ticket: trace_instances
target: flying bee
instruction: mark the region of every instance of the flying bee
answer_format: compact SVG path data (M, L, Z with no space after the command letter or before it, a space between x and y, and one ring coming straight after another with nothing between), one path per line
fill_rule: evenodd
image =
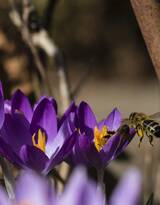
M135 112L131 113L128 119L124 119L122 123L126 123L130 126L129 127L135 128L136 130L137 135L141 138L140 139L139 147L145 135L149 138L149 141L152 146L153 146L152 142L154 137L160 138L160 124L156 119L160 118L160 112L154 114L149 116L143 113L140 113Z

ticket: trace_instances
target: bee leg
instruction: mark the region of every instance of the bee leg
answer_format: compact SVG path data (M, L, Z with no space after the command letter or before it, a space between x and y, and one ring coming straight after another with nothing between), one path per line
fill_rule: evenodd
M150 133L146 132L146 134L149 139L149 143L153 146L154 146L152 142L153 142L153 137Z
M141 138L140 136L139 147L139 149L142 142L144 136L142 136Z
M152 142L153 142L153 136L151 135L149 135L149 141L152 146L154 146Z

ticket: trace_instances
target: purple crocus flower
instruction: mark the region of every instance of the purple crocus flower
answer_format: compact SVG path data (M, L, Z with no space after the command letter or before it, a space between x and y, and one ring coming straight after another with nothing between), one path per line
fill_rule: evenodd
M22 91L18 89L13 95L11 99L12 100L5 100L4 103L5 113L14 113L15 111L19 111L23 113L28 121L31 122L33 115L34 111L41 101L46 98L52 102L54 108L56 113L57 113L57 104L54 98L50 97L42 96L34 106L33 109L28 98Z
M131 168L133 169L128 170L124 175L120 182L113 192L113 193L110 199L109 205L136 205L140 204L140 197L142 185L142 178L140 172L135 168Z
M107 164L112 160L116 158L126 147L133 137L135 132L132 128L130 131L128 127L128 132L129 136L125 137L117 131L121 127L122 118L121 114L117 108L113 109L113 110L107 117L107 118L99 122L97 122L96 118L93 112L88 104L84 102L81 102L77 110L76 126L79 132L79 136L77 139L72 152L68 159L69 162L75 164L80 163L95 167L97 169L104 169Z
M15 164L23 168L28 168L33 169L46 175L52 168L60 163L67 157L71 150L75 142L75 138L77 134L77 131L72 131L69 120L70 116L66 119L63 122L59 128L58 127L57 117L56 112L56 102L51 98L42 97L39 101L35 106L33 110L28 99L21 91L17 91L14 95L9 104L9 101L5 102L5 108L7 104L9 109L5 109L5 119L2 127L0 131L0 153L10 161ZM4 113L2 106L1 112ZM1 99L3 106L3 98L2 101Z

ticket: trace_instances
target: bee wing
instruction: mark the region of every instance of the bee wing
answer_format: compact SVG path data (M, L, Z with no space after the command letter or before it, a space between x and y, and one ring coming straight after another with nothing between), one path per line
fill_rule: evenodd
M129 119L128 118L124 118L123 120L122 118L121 126L126 125L127 124L128 126L129 122Z
M160 112L156 112L158 113L155 113L149 116L149 118L153 119L159 122L160 122Z

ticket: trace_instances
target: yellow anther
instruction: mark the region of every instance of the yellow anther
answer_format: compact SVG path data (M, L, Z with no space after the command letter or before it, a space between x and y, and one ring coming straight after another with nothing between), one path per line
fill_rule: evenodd
M41 129L38 130L37 143L36 142L36 138L35 140L36 134L35 132L32 137L32 142L34 146L38 148L42 151L45 152L46 144L46 136L44 132L43 133Z
M95 146L98 151L99 153L100 151L104 145L105 145L107 141L110 136L109 132L108 134L108 130L107 126L103 126L102 129L103 130L99 130L96 126L94 129L94 142Z

